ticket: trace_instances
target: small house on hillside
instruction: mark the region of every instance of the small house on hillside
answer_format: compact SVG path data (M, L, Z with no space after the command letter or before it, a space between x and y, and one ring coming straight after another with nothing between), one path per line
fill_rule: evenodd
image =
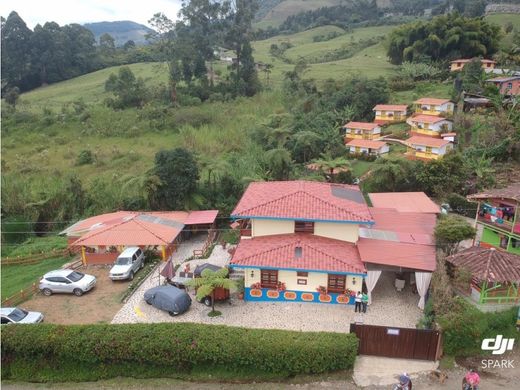
M477 307L483 311L487 311L506 310L519 304L520 300L520 255L513 254L499 249L482 247L470 247L446 258L446 260L451 266L450 270L452 274L458 271L469 272L470 278L466 286L458 286L458 292L463 295L468 296L470 302L474 303Z
M389 152L389 146L384 142L379 141L358 139L355 139L350 141L346 144L349 154L365 154L379 156Z
M441 132L447 132L453 130L453 122L440 116L419 114L407 119L407 122L411 127L410 131L412 135L424 136L437 137L441 137Z
M468 200L478 202L477 215L475 222L475 228L478 223L482 228L482 233L480 246L501 248L511 253L520 255L520 183L514 183L505 188L487 190L483 192L467 196Z
M344 135L346 140L357 139L372 140L381 136L381 128L378 124L374 123L360 122L354 122L352 121L342 126L345 131Z
M454 103L448 99L428 98L422 98L414 102L415 108L415 112L418 114L430 115L443 116L448 116L453 114L454 110Z
M177 245L183 239L198 231L208 232L214 228L218 210L207 210L187 212L183 211L161 212L153 212L121 211L95 216L78 222L60 233L67 236L69 247L81 249L81 254L84 264L111 264L125 248L137 246L144 250L148 249L156 251L165 261L170 257Z
M449 151L453 149L453 144L449 141L431 137L417 136L413 136L405 141L408 146L406 157L413 159L422 159L427 160L438 159L445 155Z
M499 90L500 94L507 96L513 96L520 95L520 76L512 76L510 77L498 77L487 80L486 81L495 85Z
M458 71L462 70L465 65L471 61L473 60L471 59L460 59L452 61L451 60L450 70L451 72ZM488 70L493 69L495 68L496 62L492 60L485 59L481 59L481 68L484 70Z
M384 124L400 122L405 121L407 116L408 105L393 105L379 104L374 107L373 110L375 113L375 118L374 122L378 124Z

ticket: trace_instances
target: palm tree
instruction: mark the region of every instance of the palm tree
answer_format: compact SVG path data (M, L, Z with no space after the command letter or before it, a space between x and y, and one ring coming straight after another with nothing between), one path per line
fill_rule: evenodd
M407 174L409 166L409 161L402 158L387 158L376 161L375 167L371 170L370 181L374 184L375 188L371 188L372 191L378 192L382 191L383 192L387 191L394 192L401 188L403 184L407 179Z
M352 163L344 157L335 157L334 159L330 153L323 153L320 159L317 159L313 162L317 167L330 175L330 179L333 183L333 176L343 170L344 171L350 168Z
M211 296L212 311L208 314L211 316L218 315L214 307L214 290L217 288L231 289L235 287L235 282L228 278L228 269L224 267L219 270L215 271L208 269L202 270L201 277L195 278L187 282L187 286L193 287L197 289L196 296L196 300L202 300L206 297Z
M289 151L282 147L270 150L265 154L266 158L267 165L269 169L270 176L276 180L284 180L288 179L290 173L292 168L292 160L291 155Z

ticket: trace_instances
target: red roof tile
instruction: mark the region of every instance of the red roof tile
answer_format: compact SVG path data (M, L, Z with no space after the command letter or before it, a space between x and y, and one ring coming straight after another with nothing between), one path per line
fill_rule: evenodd
M386 145L386 143L384 142L371 140L355 139L346 143L346 146L362 147L372 149L379 149Z
M343 128L360 129L368 130L372 130L380 126L376 123L360 122L353 122L351 121L344 125Z
M369 193L368 195L374 207L379 208L389 208L394 209L400 212L436 213L435 214L440 213L440 207L433 202L424 192L394 192L390 193Z
M373 111L407 111L408 106L406 105L392 105L378 104L380 105L376 105L373 109Z
M289 269L315 271L351 273L365 273L365 268L360 259L356 246L348 242L302 233L264 236L241 240L230 263L236 266L262 267L278 269ZM295 251L297 247L302 248L301 257L295 257Z
M458 267L464 268L470 271L473 276L483 281L498 282L520 282L520 256L501 250L493 248L471 247L446 258L447 261Z
M405 141L406 143L412 145L428 146L433 147L439 148L444 146L450 144L450 141L448 140L436 138L424 136L413 136L406 140Z
M364 263L369 263L414 269L426 271L434 271L436 267L436 250L434 245L421 245L398 242L379 240L364 238L360 238L357 244L361 259Z
M490 189L476 194L466 196L470 200L500 199L506 199L515 200L520 203L520 182L515 183L511 183L508 187L504 188L500 188Z
M448 120L445 118L433 115L428 115L420 114L412 117L407 120L409 121L427 123L435 123Z
M205 210L201 211L191 211L188 216L184 223L187 225L208 224L212 224L215 220L218 214L218 210Z
M437 105L442 105L442 104L450 102L450 99L429 98L428 98L422 98L417 100L413 103L418 104Z
M289 219L319 221L372 222L372 218L359 187L346 185L307 181L279 181L277 182L254 182L249 185L236 207L230 215L235 218L239 217L250 218L259 217L277 219Z

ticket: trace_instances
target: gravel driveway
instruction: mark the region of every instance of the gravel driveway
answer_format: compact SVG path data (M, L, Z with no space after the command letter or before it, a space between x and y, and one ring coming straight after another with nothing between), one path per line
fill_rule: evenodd
M418 296L413 294L408 288L401 292L397 292L393 286L393 275L389 273L383 273L373 294L373 303L366 314L354 314L354 306L332 305L313 303L279 302L247 302L233 298L226 302L215 304L216 309L222 312L221 316L212 318L208 317L209 308L195 301L193 291L189 291L193 301L189 311L177 317L171 317L166 313L147 305L143 298L144 291L159 284L158 269L150 276L117 314L111 323L190 322L250 327L255 328L271 328L301 331L320 331L349 332L349 324L361 320L366 324L406 327L415 327L422 314L417 306ZM207 262L224 266L229 262L230 254L218 244L209 259L190 260L190 269L194 269L196 265ZM186 241L185 254L190 252L188 246L193 244Z

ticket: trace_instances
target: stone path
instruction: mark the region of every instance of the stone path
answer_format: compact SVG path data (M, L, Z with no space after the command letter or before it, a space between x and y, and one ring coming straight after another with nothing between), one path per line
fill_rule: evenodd
M362 321L366 324L407 327L414 328L423 313L417 307L418 295L414 294L407 288L401 292L397 292L393 286L393 273L383 273L373 294L373 303L366 314L355 314L353 306L333 305L313 303L273 302L247 302L233 298L223 303L216 303L216 309L222 312L221 316L211 318L207 316L209 308L195 301L193 292L190 292L193 301L189 311L177 317L171 317L165 312L160 311L145 303L142 297L145 290L158 284L157 270L151 276L130 299L114 318L113 323L130 323L141 322L145 323L162 322L190 322L239 326L254 328L269 328L302 331L314 331L349 332L350 323ZM209 260L195 260L189 261L193 270L198 263L209 262L213 264L224 265L229 261L229 253L217 244Z

